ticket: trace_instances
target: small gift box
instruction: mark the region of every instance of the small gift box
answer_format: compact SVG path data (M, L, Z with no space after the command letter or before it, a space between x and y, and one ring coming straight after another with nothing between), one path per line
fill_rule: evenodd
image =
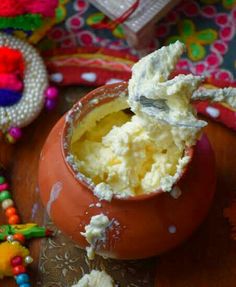
M154 31L154 24L164 16L171 9L180 1L178 0L125 0L127 1L121 0L114 1L110 0L89 0L90 3L100 10L106 15L113 20L118 21L118 23L122 23L127 39L130 45L134 47L139 49L143 48L150 42L153 37Z

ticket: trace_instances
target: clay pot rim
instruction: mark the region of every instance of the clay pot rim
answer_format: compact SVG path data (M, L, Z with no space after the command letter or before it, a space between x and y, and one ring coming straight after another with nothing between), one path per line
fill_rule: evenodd
M63 126L61 141L61 149L63 156L64 161L69 171L78 182L88 189L93 193L94 184L90 184L86 181L87 177L85 177L82 173L78 172L77 173L81 175L81 179L76 177L76 172L72 167L70 163L66 160L67 156L71 155L68 149L69 143L69 136L70 130L76 121L80 119L80 116L78 119L74 118L74 115L81 111L82 107L92 100L94 100L95 96L105 89L109 90L114 89L118 89L120 88L124 90L118 93L109 96L105 95L101 100L101 103L94 103L94 107L104 104L111 101L123 92L127 93L127 89L128 83L126 82L113 83L115 84L104 85L95 89L91 91L74 104L72 108L67 112ZM151 192L147 194L143 194L134 196L124 197L117 197L115 194L110 201L120 201L133 202L145 200L148 200L154 197L159 196L162 194L170 194L170 192L166 192L160 188L155 191ZM172 190L184 176L187 171L190 164L193 158L194 152L194 146L186 147L185 151L184 156L189 156L190 158L188 162L185 166L182 171L179 175L175 183L172 187ZM88 112L93 109L92 104ZM98 201L100 199L97 197Z

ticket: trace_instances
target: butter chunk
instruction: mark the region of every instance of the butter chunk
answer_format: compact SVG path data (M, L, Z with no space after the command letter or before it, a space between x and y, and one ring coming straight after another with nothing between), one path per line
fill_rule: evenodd
M97 184L94 190L94 194L101 200L111 201L112 197L114 193L110 185L107 184L103 182L102 182L98 184Z
M87 119L85 118L78 129L82 128L84 132L75 131L77 141L73 141L72 152L78 159L78 167L81 173L90 178L95 183L94 193L99 199L111 201L113 197L121 198L154 192L160 189L170 192L174 184L181 174L190 159L185 153L186 148L194 146L206 122L197 119L195 111L191 104L191 98L193 93L199 86L202 80L200 76L186 75L179 75L170 80L169 77L185 48L181 42L177 41L176 43L160 49L143 58L134 65L128 87L128 98L123 97L117 101L99 106L89 113ZM128 105L134 114L125 113L124 109Z
M106 242L106 231L109 226L111 222L110 222L108 217L102 213L98 215L92 216L89 224L85 226L85 231L80 234L85 237L90 246L86 248L88 257L91 260L93 260L95 255L95 251L100 247L100 245Z
M80 279L78 283L72 286L73 287L114 287L115 285L114 281L111 276L110 276L104 271L91 270L90 274L86 274Z

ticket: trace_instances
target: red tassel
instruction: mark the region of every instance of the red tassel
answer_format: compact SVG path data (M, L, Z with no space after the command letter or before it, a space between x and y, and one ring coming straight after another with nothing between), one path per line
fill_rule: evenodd
M5 74L16 73L18 72L21 78L23 78L24 68L24 62L23 57L20 51L15 49L13 49L6 47L0 47L0 74Z

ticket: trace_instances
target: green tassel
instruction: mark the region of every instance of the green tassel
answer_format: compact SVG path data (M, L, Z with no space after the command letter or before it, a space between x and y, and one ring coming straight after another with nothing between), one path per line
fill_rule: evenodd
M39 28L43 23L42 16L38 14L24 14L26 15L22 15L14 17L0 17L0 29L8 29L6 28L21 29L27 31L31 31Z

